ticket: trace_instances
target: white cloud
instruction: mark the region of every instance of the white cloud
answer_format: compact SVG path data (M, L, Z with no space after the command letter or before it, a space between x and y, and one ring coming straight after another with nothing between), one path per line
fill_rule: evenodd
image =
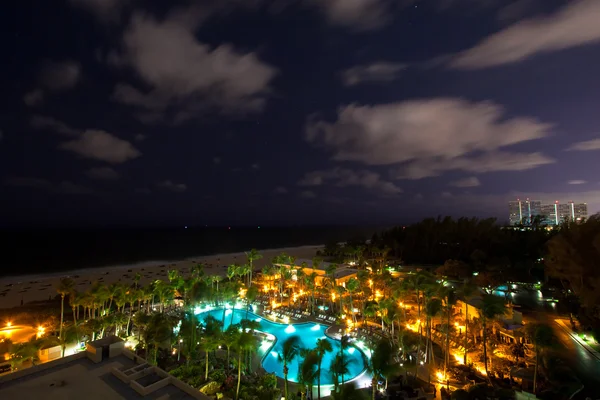
M166 180L157 184L159 188L175 192L183 192L187 190L187 185L180 183L175 183L170 180Z
M587 183L587 181L583 180L572 180L568 181L568 184L573 185L579 185Z
M35 129L41 130L48 129L67 136L78 136L82 131L73 128L64 123L53 118L40 115L33 115L30 120L30 125Z
M378 191L387 194L397 194L402 192L402 189L395 185L394 183L382 180L379 174L367 170L357 171L341 168L335 168L330 170L314 171L306 174L298 183L301 186L317 186L325 184L327 181L331 181L337 187L358 186Z
M391 14L390 11L393 1L387 0L310 0L310 2L321 8L329 21L333 24L346 27L358 31L364 31L378 28L390 21Z
M23 100L26 105L32 107L41 104L43 101L44 96L44 92L40 89L35 89L23 95Z
M288 192L287 188L283 186L279 186L275 188L274 192L277 194L287 194Z
M147 122L154 122L165 118L177 123L196 117L210 108L228 114L239 114L262 111L270 89L269 85L276 73L276 69L259 60L256 53L244 53L236 51L231 45L226 44L215 47L197 41L195 33L198 23L190 23L190 18L186 13L175 14L160 22L148 16L135 15L123 38L123 52L118 58L119 65L130 65L149 89L142 91L126 84L117 85L114 92L114 97L117 101L137 107L141 110L141 119Z
M478 178L476 177L466 177L468 178L461 179L456 181L450 182L450 186L452 186L460 188L467 188L480 186L481 184Z
M538 152L530 153L515 153L509 152L495 151L476 156L471 156L459 157L451 159L441 159L433 160L429 159L417 160L397 169L393 173L394 177L398 179L420 179L428 177L439 176L443 171L458 170L475 173L483 173L505 171L523 171L533 169L545 165L554 163L555 160Z
M77 63L72 61L58 62L48 61L43 64L39 77L41 85L45 88L52 91L58 91L68 89L74 87L81 78L81 66Z
M98 167L96 168L92 168L86 171L86 175L92 179L105 180L116 180L120 177L119 173L112 168L108 167Z
M114 164L118 164L139 157L141 154L130 142L123 140L107 132L100 130L85 130L78 138L64 143L59 146L60 149L71 151L83 157L104 161Z
M308 141L325 146L333 151L335 160L360 162L371 165L385 165L410 162L417 160L424 164L431 162L439 164L475 153L487 154L503 147L523 142L542 138L548 135L552 126L529 117L506 118L502 107L491 102L480 102L476 103L456 98L436 98L428 100L416 100L371 106L350 105L342 107L338 110L337 120L333 123L314 119L308 122L306 136Z
M345 86L352 86L367 82L378 82L380 83L393 81L397 78L400 72L406 68L405 64L387 62L383 61L379 61L371 64L354 66L342 72L342 80Z
M466 69L477 69L519 62L537 54L551 52L593 43L600 41L600 0L571 0L566 6L549 16L533 18L520 21L484 39L473 47L458 54L453 60L450 65L455 68Z
M312 191L306 190L307 191L302 191L300 194L301 197L307 199L311 199L316 198L316 194Z
M600 150L600 138L598 139L593 139L591 140L578 142L573 144L569 147L566 149L569 151L589 151Z
M45 190L50 192L66 194L89 194L93 193L93 190L84 186L76 184L70 181L63 181L58 183L54 183L45 179L26 177L15 177L6 179L5 183L10 186L23 187Z

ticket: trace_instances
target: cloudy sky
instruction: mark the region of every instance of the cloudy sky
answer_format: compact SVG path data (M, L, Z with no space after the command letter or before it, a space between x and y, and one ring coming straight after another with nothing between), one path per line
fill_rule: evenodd
M507 218L507 200L520 196L550 201L588 201L591 211L600 211L600 0L245 0L156 1L152 0L24 0L6 4L0 17L4 33L0 39L3 51L0 126L0 220L4 225L199 224L398 223L441 214Z

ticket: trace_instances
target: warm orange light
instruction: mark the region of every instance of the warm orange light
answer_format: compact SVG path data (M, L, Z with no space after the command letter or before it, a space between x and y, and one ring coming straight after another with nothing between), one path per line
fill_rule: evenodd
M436 373L436 377L441 381L445 381L445 377L443 373L444 372L439 371Z
M336 297L335 293L332 293L331 295L332 301L335 301Z
M458 322L456 322L454 323L455 327L458 327L459 326Z
M8 321L6 324L6 325L8 328L12 327L12 322Z
M373 286L373 282L370 278L368 282L370 287L372 287Z

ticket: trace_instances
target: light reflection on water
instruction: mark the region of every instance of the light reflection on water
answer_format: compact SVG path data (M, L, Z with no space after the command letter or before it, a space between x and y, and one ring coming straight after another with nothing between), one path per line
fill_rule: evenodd
M327 326L314 323L282 324L267 320L253 313L248 313L248 319L258 321L261 327L257 330L271 334L277 338L277 342L270 351L270 356L265 357L262 363L265 370L283 378L283 364L278 361L277 353L281 351L283 342L292 335L299 335L302 348L312 349L316 347L317 340L323 338L331 342L333 351L325 355L322 362L321 385L332 385L333 381L329 367L333 359L339 352L340 348L339 341L328 338L324 334ZM348 367L350 373L343 377L345 381L349 381L360 375L364 369L363 352L353 347L349 347L344 352L344 360L350 360ZM246 311L235 309L231 316L231 310L227 310L224 323L224 330L232 323L236 324L246 317ZM303 358L298 356L289 366L288 380L297 382L298 376L298 368ZM203 321L209 314L221 322L224 314L222 309L216 309L198 313L199 320Z

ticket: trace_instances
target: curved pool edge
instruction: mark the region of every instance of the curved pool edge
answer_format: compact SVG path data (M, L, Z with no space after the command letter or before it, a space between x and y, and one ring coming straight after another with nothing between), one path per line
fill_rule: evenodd
M238 311L242 313L246 313L254 318L241 318L252 320L259 318L271 323L283 326L296 325L318 325L326 327L323 335L332 340L340 343L340 340L327 333L327 330L333 326L315 321L309 321L285 323L271 320L252 311L248 311L244 309L236 308L226 308L226 310ZM265 335L272 336L274 339L272 343L260 358L260 367L267 373L272 373L279 379L285 380L274 372L268 372L264 367L265 358L269 355L279 340L276 335L259 329L255 329L255 332L259 332ZM363 377L367 373L367 368L364 364L364 358L368 355L359 347L355 343L351 343L351 346L361 353L363 361L363 366L360 373L348 380L345 380L344 383L348 383L356 381ZM215 311L222 312L224 308L213 308L211 309L202 311L194 315L206 314ZM332 384L322 384L321 388L332 388L336 385ZM288 381L298 385L298 382L289 378Z

